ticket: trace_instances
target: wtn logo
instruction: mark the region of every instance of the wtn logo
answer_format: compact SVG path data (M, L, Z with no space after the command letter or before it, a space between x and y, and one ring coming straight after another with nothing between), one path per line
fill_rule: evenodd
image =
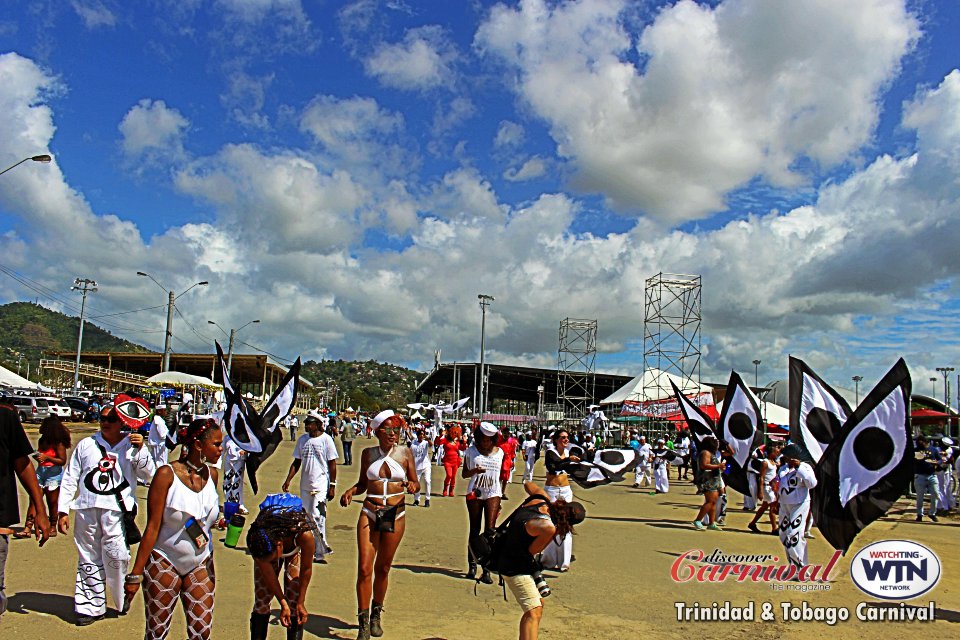
M884 599L903 600L917 597L933 588L939 579L941 571L941 562L933 551L917 543L903 540L891 540L873 543L858 552L851 562L851 577L856 585L867 594Z
M889 581L891 572L895 573L894 582L899 583L916 579L925 581L928 577L927 560L924 559L918 563L905 560L885 560L869 561L862 558L863 569L868 581Z

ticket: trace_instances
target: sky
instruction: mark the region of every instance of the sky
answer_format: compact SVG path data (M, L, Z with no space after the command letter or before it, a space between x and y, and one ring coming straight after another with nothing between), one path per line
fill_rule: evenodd
M37 154L52 154L51 164L27 162L0 176L0 301L29 300L78 316L81 296L70 288L76 278L93 278L99 289L88 296L86 318L119 336L161 350L168 289L177 294L173 349L209 353L224 329L238 328L238 351L264 350L280 359L375 359L428 370L439 348L443 362L478 360L481 322L478 293L496 297L486 314L487 361L555 368L560 322L566 318L598 320L596 370L636 375L643 368L645 280L661 272L702 276L702 378L722 382L732 369L767 380L785 378L788 354L803 358L830 383L849 388L854 374L869 388L901 356L910 364L916 390L928 393L937 366L960 366L960 250L960 5L954 2L879 0L725 0L717 2L359 0L351 3L307 0L0 0L0 169Z

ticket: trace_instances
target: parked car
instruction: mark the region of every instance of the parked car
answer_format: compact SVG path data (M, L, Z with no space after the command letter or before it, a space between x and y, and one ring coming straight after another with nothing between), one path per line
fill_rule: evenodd
M9 396L12 402L19 412L21 422L40 422L50 415L50 411L47 400L43 398L28 396Z
M87 401L80 397L73 397L67 396L62 399L70 406L72 414L70 418L74 421L82 421L84 420L89 409L89 405Z
M70 420L72 416L72 409L66 401L57 397L46 397L41 399L43 399L47 401L50 412L51 415L55 415L59 417L63 420Z

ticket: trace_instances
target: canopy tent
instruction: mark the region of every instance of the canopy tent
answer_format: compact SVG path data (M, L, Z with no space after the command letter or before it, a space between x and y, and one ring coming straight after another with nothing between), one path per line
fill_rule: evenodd
M152 386L163 386L179 388L190 387L200 387L208 389L221 389L222 386L213 382L210 378L174 371L167 371L156 374L147 379L146 383Z
M35 388L37 383L35 383L1 366L0 367L0 385L9 387L22 388Z
M600 405L620 404L627 400L636 401L652 401L661 400L673 397L673 391L668 381L673 381L679 388L683 389L687 395L712 392L711 386L699 385L694 389L689 389L689 381L685 381L681 377L654 369L650 369L635 377L608 396L600 401ZM647 396L647 387L654 387L654 393L651 398ZM685 383L688 388L684 388Z

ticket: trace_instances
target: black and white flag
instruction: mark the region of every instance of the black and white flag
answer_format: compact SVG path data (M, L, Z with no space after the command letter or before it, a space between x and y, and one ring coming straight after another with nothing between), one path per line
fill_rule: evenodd
M823 453L839 432L841 427L851 413L850 404L826 383L801 360L790 356L789 361L789 403L790 435L791 441L803 444L815 463L819 461Z
M717 437L714 423L711 417L706 414L701 408L692 402L683 394L672 380L669 380L679 404L680 409L691 433L697 441L698 450L702 442L708 437Z
M719 436L729 444L733 454L724 478L726 484L743 495L751 495L748 477L746 470L752 453L762 439L762 416L755 397L750 391L737 373L733 370L728 383L719 420Z
M816 468L818 483L813 492L817 526L834 549L846 551L856 536L871 523L886 514L892 504L904 494L913 476L914 450L909 423L911 380L905 361L901 358L856 409L824 452Z
M590 488L602 485L623 481L623 474L636 466L636 452L632 449L606 449L585 451L576 445L570 447L570 455L579 457L581 461L568 464L566 470L569 478L583 488Z

